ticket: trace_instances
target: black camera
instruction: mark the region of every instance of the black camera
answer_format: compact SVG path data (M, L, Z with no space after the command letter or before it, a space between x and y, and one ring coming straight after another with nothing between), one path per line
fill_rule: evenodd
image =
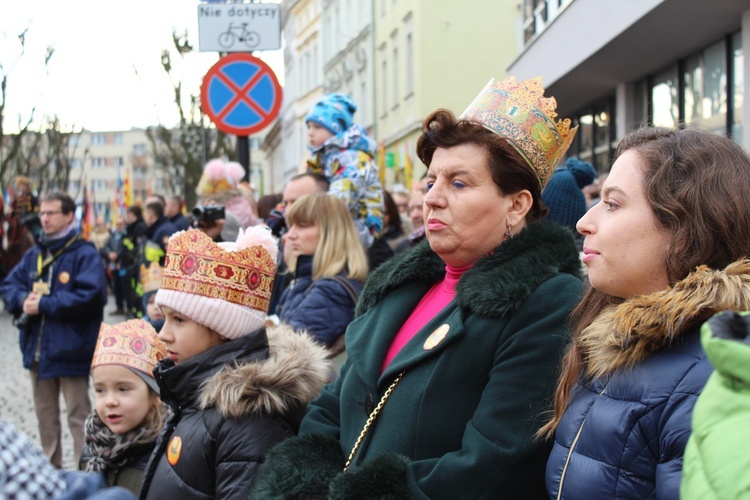
M213 222L225 218L225 207L222 205L208 205L202 206L200 205L193 208L192 213L195 219L200 222Z
M13 325L19 329L24 331L28 331L31 323L31 318L26 313L22 313L18 317L13 318Z

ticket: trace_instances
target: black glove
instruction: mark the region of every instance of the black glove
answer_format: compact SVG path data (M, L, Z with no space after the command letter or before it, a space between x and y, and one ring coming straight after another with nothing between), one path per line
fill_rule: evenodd
M255 499L281 500L286 499L307 500L327 498L329 486L333 478L342 472L345 462L343 452L338 439L320 434L312 434L290 438L275 446L267 455L264 463L259 467L248 498Z
M383 500L407 500L411 498L406 485L406 469L409 459L400 455L390 453L384 454L336 476L331 483L327 500L361 499L366 500L374 499Z

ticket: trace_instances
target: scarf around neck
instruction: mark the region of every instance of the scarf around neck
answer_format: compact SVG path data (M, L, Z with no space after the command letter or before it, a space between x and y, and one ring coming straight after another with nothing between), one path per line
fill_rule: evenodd
M162 419L151 426L145 425L140 425L124 434L116 434L105 425L95 410L90 414L85 423L85 442L91 454L84 466L84 470L88 472L100 472L123 467L135 453L146 450L154 445L161 430L161 424L168 411L162 403Z

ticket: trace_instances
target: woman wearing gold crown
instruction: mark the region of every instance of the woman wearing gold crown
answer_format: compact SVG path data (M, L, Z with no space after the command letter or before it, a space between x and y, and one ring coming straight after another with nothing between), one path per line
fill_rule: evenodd
M544 469L550 446L532 439L543 423L541 414L552 395L557 367L565 345L564 321L579 299L582 289L579 257L571 234L556 224L542 221L541 189L573 137L568 122L554 123L554 100L544 98L539 80L517 83L513 78L488 86L457 121L449 111L438 110L425 119L416 151L427 168L428 188L424 203L427 241L383 265L369 278L346 336L348 358L337 381L325 388L302 422L301 435L274 448L260 470L251 498L545 498Z
M289 326L264 329L275 269L277 244L266 226L255 226L240 234L236 242L215 244L204 232L197 229L177 233L170 238L160 287L155 300L166 317L159 336L166 346L167 357L155 365L154 374L162 399L172 409L173 415L166 421L144 476L141 498L218 499L245 499L258 466L272 446L296 433L305 405L318 395L329 374L326 350L305 334L297 334Z

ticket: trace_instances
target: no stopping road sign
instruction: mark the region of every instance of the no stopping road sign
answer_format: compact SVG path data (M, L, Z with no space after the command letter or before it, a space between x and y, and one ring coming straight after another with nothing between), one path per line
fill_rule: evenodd
M271 123L279 113L282 102L282 89L272 69L263 61L247 53L233 53L222 58L209 69L203 80L201 88L201 101L204 111L220 131L240 136L248 136L263 129Z

